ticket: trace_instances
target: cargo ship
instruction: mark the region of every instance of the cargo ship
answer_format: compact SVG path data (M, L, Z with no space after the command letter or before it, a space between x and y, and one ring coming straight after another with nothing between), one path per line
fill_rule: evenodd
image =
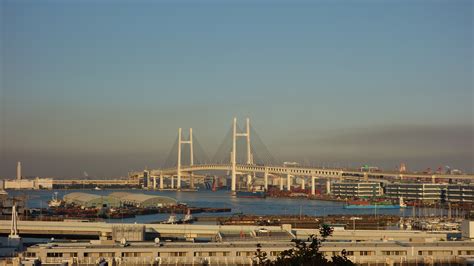
M377 202L361 201L357 201L347 202L349 203L344 206L344 209L397 209L404 208L407 206L404 202L402 197L400 197L399 204L395 204L387 202Z
M265 198L266 196L266 195L265 191L237 191L236 194L237 197L240 198Z

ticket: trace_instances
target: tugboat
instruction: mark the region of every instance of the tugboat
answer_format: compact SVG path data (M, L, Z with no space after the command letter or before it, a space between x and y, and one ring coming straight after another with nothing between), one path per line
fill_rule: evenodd
M181 221L181 223L185 224L189 224L194 222L197 219L193 217L190 211L190 208L189 210L188 208L187 213Z
M249 190L247 191L237 191L236 193L236 197L239 198L264 198L266 197L266 193L265 190L257 190L253 187L254 188L249 188Z
M52 196L52 199L48 202L48 206L51 207L60 207L63 203L63 201L59 200L58 197L58 192L54 192Z
M162 224L177 224L178 222L176 215L173 212L169 217L167 221L162 222Z
M264 198L266 197L266 193L263 191L237 191L236 194L237 197L240 198Z

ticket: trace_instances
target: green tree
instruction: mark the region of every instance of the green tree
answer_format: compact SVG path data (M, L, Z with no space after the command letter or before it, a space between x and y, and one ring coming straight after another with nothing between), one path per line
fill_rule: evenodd
M327 225L323 225L319 228L320 238L312 234L306 241L295 239L295 247L281 252L275 261L270 260L267 256L266 252L262 251L260 244L257 244L257 251L254 260L258 265L267 266L288 266L299 265L305 266L309 265L334 266L351 266L355 264L347 258L345 249L341 251L341 255L336 255L331 258L331 260L327 259L319 249L324 241L333 233L333 228Z

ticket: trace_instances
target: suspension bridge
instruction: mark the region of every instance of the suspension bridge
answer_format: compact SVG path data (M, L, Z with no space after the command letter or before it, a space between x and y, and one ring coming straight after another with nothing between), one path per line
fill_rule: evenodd
M133 172L129 174L133 178L143 178L146 187L154 189L165 189L165 178L169 181L166 189L182 190L183 184L190 189L194 189L196 177L202 178L204 173L220 171L230 175L230 188L232 192L236 192L238 184L245 183L244 188L249 189L258 179L266 191L269 187L269 180L281 190L291 190L297 179L300 189L306 189L306 181L311 187L311 194L315 194L316 180L321 179L326 180L326 191L330 193L330 180L359 179L377 181L400 180L409 179L435 182L440 179L444 181L455 180L474 180L474 175L465 175L398 172L385 171L369 172L360 169L331 168L319 167L301 166L293 164L281 163L274 158L250 123L250 118L246 119L244 130L240 129L235 117L231 127L227 133L214 156L210 159L190 127L186 138L181 127L178 130L178 135L166 160L160 169L145 170L141 172Z

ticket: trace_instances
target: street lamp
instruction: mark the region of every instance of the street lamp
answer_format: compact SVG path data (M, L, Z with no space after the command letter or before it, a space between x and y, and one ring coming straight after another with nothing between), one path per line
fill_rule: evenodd
M362 220L362 218L360 217L350 217L350 220L354 221L353 222L353 231L355 231L355 221L358 220Z

